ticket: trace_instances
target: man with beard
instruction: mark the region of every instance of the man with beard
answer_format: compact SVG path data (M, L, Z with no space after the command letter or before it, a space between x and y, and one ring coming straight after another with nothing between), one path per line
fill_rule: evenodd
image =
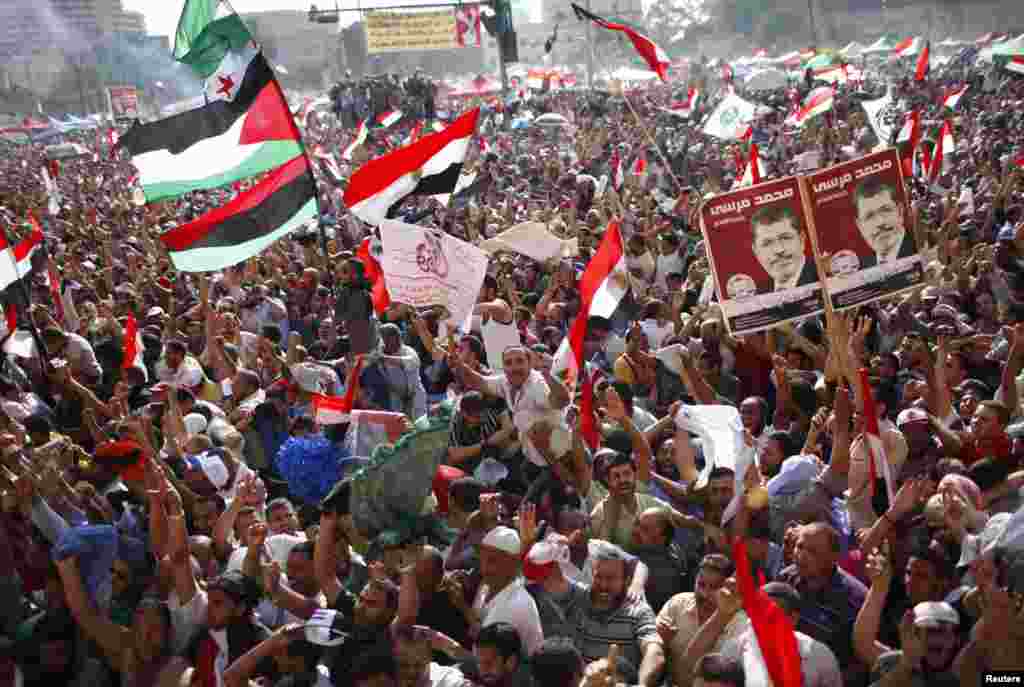
M650 495L637 492L637 470L633 460L625 454L614 452L605 462L609 494L595 506L591 514L593 536L621 546L630 544L637 519L641 513L650 508L661 508L667 513L671 526L683 528L704 529L705 534L717 537L721 531L696 518L680 513L664 502Z
M402 581L400 589L382 574L372 576L357 597L346 590L337 575L337 535L340 524L338 514L323 512L320 521L320 530L314 553L315 574L329 607L338 611L343 618L343 632L347 635L341 644L333 648L326 660L336 687L346 687L351 684L350 675L354 659L361 654L378 649L384 650L394 639L394 627L410 627L415 622L418 606L418 591L415 574L417 560L402 570Z
M573 587L573 620L576 631L576 643L587 663L607 657L611 644L619 645L622 658L637 671L632 675L621 674L620 678L628 684L638 684L642 687L652 687L660 682L666 664L662 639L657 632L655 615L646 600L630 600L627 596L627 584L629 580L628 556L622 549L606 542L592 542L593 582L588 586Z
M853 202L856 212L855 223L863 239L873 251L872 255L862 257L861 262L862 267L872 267L914 255L917 249L912 233L906 230L904 209L898 198L894 188L876 177L869 178L860 184L853 195Z
M879 657L872 674L872 687L945 687L959 684L957 677L950 671L960 647L958 628L960 620L957 612L946 602L922 602L906 613L900 625L900 636L901 650L889 652Z
M504 622L495 622L481 629L474 648L473 659L465 662L461 666L463 672L475 683L484 687L528 687L530 680L529 674L524 668L522 661L523 646L519 634L513 626Z
M817 271L813 261L807 258L804 251L805 246L804 235L795 216L790 209L782 206L772 206L758 211L751 217L751 230L753 235L752 250L754 255L771 280L768 284L759 286L758 293L768 293L814 283L818 281Z

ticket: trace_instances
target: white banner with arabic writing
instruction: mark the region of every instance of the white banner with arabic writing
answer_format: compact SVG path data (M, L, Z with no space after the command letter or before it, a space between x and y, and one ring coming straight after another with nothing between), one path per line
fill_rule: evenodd
M379 226L383 250L380 261L392 301L417 307L442 306L448 310L450 320L456 323L464 322L474 307L487 270L489 255L476 247L442 232L396 221L386 220Z

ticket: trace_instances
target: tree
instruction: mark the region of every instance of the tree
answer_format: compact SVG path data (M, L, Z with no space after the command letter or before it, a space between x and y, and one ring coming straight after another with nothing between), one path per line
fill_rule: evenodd
M652 36L658 44L667 49L671 43L678 40L681 33L688 39L694 34L710 28L711 16L706 10L706 3L702 0L655 0L650 6L644 17L646 25Z

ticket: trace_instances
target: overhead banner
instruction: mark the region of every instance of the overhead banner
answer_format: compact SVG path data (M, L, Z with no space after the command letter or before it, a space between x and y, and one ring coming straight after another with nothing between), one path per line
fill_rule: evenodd
M472 311L487 271L489 255L476 247L442 232L396 221L384 220L380 226L382 250L380 262L392 302L407 304L415 307L442 306L448 310L450 320L457 324L464 322Z
M716 290L728 328L734 335L767 329L783 323L823 312L824 304L812 250L797 176L765 183L716 196L705 202L701 209L702 230L715 279Z
M481 43L479 9L477 5L464 5L459 7L434 10L399 12L387 11L366 11L365 16L365 26L367 42L367 50L370 54L417 50L445 50L466 47L479 47Z
M134 119L139 117L139 111L138 92L135 87L108 87L107 91L109 107L110 112L114 118L119 119L125 118L130 119Z
M891 296L920 286L924 279L922 262L913 233L913 222L904 187L898 151L889 149L807 175L805 180L810 208L816 229L819 253L828 257L829 271L827 286L835 310L842 310Z

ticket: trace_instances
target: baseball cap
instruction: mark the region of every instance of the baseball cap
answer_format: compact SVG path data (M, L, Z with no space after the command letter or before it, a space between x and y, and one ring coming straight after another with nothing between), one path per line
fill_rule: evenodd
M498 526L491 530L484 538L481 543L481 546L492 548L517 557L521 555L521 543L517 532L509 527L503 526Z
M921 602L914 607L914 623L915 627L939 628L945 625L959 625L960 621L959 614L951 605L945 602Z
M533 583L543 582L554 573L557 566L569 561L568 541L565 537L556 533L551 533L545 539L534 544L530 549L523 562L523 574L527 581Z

